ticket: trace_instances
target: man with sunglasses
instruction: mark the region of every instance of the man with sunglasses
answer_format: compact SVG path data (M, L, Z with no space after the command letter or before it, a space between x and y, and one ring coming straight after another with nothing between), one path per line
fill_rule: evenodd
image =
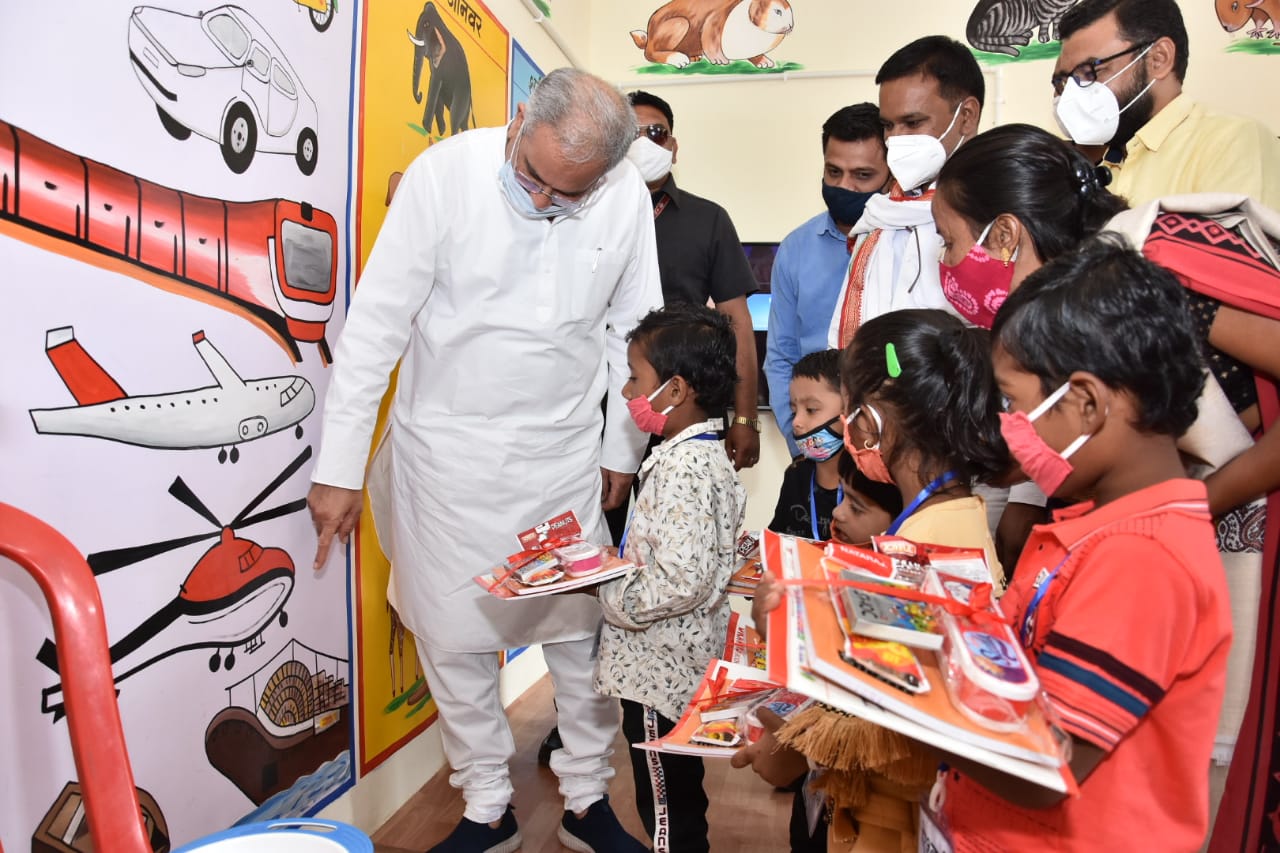
M625 335L661 301L650 199L625 154L635 135L635 116L623 97L602 79L569 68L548 73L508 127L471 130L430 146L405 172L354 294L335 354L309 503L319 540L314 568L324 568L334 536L346 543L360 513L366 462L380 402L398 360L398 383L389 417L389 485L370 474L371 501L389 490L388 549L394 566L389 597L413 634L438 711L443 748L466 804L463 818L435 853L515 851L520 845L508 768L515 744L498 693L498 650L540 643L554 682L564 747L550 757L566 803L558 837L572 849L635 853L646 848L622 829L608 803L609 756L619 725L618 704L593 692L591 658L601 609L591 596L554 596L512 604L490 597L471 580L516 550L515 533L573 509L588 540L607 542L601 509L625 499L646 441L623 406L611 407L605 424L599 404L606 393L618 400L627 375Z
M637 133L627 157L638 167L651 192L660 273L665 304L682 302L704 305L709 301L732 321L737 345L738 383L735 390L734 415L725 432L725 447L736 469L751 468L759 459L757 377L758 369L753 329L745 298L757 288L730 215L718 204L678 188L671 170L679 148L673 132L673 111L665 99L638 90L627 95L636 114Z
M1061 50L1052 78L1056 116L1064 132L1080 147L1102 146L1114 179L1109 189L1136 206L1166 195L1205 192L1240 193L1274 208L1280 207L1280 140L1262 124L1243 117L1213 114L1181 93L1188 62L1188 36L1176 0L1084 0L1065 14L1060 22Z

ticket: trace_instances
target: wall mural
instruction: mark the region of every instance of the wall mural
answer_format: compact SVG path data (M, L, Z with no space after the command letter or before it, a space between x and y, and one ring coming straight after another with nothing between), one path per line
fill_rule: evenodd
M1280 0L1215 0L1214 6L1218 21L1226 32L1236 37L1225 49L1229 52L1264 54L1280 54L1280 18Z
M966 37L979 61L989 65L994 65L1017 61L1023 62L1057 58L1060 49L1058 27L1061 18L1078 0L980 0L973 9L966 25Z
M779 62L769 56L795 28L794 12L788 0L673 0L655 9L644 28L630 31L630 37L650 64L636 67L639 73L668 74L674 73L700 74L776 73L801 69L797 62Z
M354 16L331 0L289 0L209 7L192 0L162 0L162 5L87 4L70 19L49 4L6 4L0 12L0 80L0 145L0 287L6 296L0 359L13 367L0 389L1 499L48 521L86 555L102 597L112 673L144 818L155 850L168 850L242 820L312 814L353 783L349 593L344 571L310 572L315 537L304 504L332 341L340 329L349 272L346 233ZM42 597L25 573L0 560L0 734L16 784L0 786L0 846L63 851L92 849L68 734L55 641ZM32 58L56 55L66 61L33 64Z
M511 43L506 29L479 0L384 0L365 4L361 74L364 96L356 193L358 265L368 256L405 167L425 148L467 128L502 125L509 115ZM412 641L386 599L390 565L380 547L367 499L356 537L356 625L360 655L358 667L360 768L362 775L386 759L435 720L435 708ZM383 405L376 434L382 434L389 394Z

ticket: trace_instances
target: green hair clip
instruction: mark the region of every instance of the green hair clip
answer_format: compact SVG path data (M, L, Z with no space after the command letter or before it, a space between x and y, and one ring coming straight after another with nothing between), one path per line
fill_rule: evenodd
M885 345L885 354L888 376L891 378L898 378L902 373L902 369L896 353L895 345L891 342Z

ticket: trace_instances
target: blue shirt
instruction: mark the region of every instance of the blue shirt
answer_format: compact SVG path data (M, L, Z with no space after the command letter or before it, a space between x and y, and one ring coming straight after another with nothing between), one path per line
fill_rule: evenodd
M793 230L781 243L772 269L771 282L771 302L764 367L774 417L793 457L800 453L793 438L789 391L793 366L804 355L828 348L828 332L850 259L845 235L840 232L829 213L824 211Z

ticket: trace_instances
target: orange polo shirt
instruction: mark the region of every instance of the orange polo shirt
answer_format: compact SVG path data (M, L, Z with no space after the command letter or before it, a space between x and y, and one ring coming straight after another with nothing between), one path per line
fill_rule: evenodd
M1108 753L1080 787L1080 794L1046 810L1016 808L955 770L948 776L944 811L955 851L1036 850L1071 851L1126 850L1188 851L1198 849L1208 829L1208 768L1224 690L1226 661L1231 637L1231 616L1224 570L1217 551L1203 483L1179 478L1143 489L1096 509L1087 503L1056 513L1054 523L1034 528L1002 604L1020 635L1031 608L1029 655L1063 729ZM1033 609L1036 592L1056 566L1058 570Z

